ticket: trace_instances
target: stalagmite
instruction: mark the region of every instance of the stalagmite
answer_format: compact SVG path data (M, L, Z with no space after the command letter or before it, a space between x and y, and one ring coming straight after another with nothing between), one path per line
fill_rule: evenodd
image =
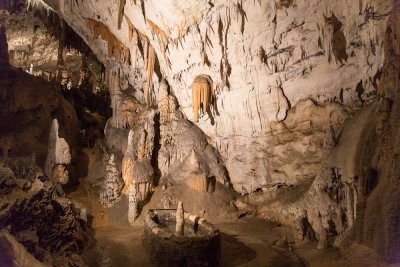
M58 119L54 119L50 130L48 142L48 151L46 160L45 165L45 174L50 178L53 183L57 183L66 184L68 181L68 172L65 168L65 166L71 163L71 156L69 146L65 139L59 137L59 124L57 120Z
M180 119L183 117L181 113L178 109L178 105L177 101L175 97L169 94L168 89L168 85L166 81L165 80L161 80L159 87L157 99L158 109L160 113L160 123L163 124L170 121L176 119L174 120Z
M122 163L122 177L124 182L127 186L131 184L133 179L132 172L133 174L133 168L134 162L137 158L135 154L134 145L134 131L130 129L128 136L127 148L126 149Z
M137 213L138 211L138 202L137 191L135 186L131 186L129 190L128 197L129 204L128 205L128 222L131 224L133 224L136 219L138 215Z
M129 198L129 214L131 214L129 221L131 223L135 220L138 212L137 207L139 201L145 201L153 189L154 184L153 179L154 171L147 154L146 148L147 136L147 131L142 130L139 140L135 140L134 130L130 130L128 137L128 144L122 163L122 175L125 185L125 190L128 194ZM137 141L137 149L135 149L133 145Z
M184 235L184 212L183 205L182 201L179 201L176 213L176 231L177 235Z
M202 192L207 192L208 190L208 181L207 174L203 171L201 170L200 165L199 159L194 150L193 149L190 158L191 170L188 175L186 182L187 185L191 188L197 191Z

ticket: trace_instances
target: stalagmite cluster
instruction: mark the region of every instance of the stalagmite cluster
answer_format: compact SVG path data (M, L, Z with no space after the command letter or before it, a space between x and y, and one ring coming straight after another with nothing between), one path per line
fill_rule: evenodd
M115 157L114 154L111 154L108 160L105 168L106 172L101 188L100 193L100 202L103 207L109 208L114 206L120 199L121 194L124 186L124 182L119 171L115 161Z

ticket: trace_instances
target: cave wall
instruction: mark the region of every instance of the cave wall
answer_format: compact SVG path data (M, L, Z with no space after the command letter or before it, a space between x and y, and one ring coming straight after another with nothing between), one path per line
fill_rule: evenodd
M142 51L145 37L155 50L161 73L168 81L184 113L189 120L194 120L191 105L191 85L195 76L205 73L212 78L214 86L215 104L210 116L201 116L198 126L205 132L224 159L235 189L242 193L251 192L261 187L281 182L293 184L315 177L321 160L324 133L328 124L340 124L357 109L376 98L377 83L384 58L382 44L388 15L393 4L384 0L347 2L349 1L334 1L215 1L175 1L169 5L155 1L126 1L123 9L116 3L99 3L95 1L47 1L89 45L114 76L121 77L134 87L134 95L140 102L145 100L143 89L147 75L140 71L146 63L148 54ZM119 47L114 41L110 43L111 34L125 47L129 49L129 58L110 55L108 46ZM106 37L96 37L88 19L96 21L108 29ZM157 93L159 76L153 74L154 85L150 92L152 105ZM114 98L118 103L118 92L129 86L119 81ZM288 126L291 117L297 123Z
M378 174L375 181L371 184L376 186L370 194L367 200L363 203L366 207L365 212L360 214L359 223L356 231L358 240L363 243L375 248L384 259L389 262L395 263L400 261L400 234L399 230L400 214L399 183L400 171L399 166L400 161L399 156L399 119L400 97L399 93L400 83L400 78L399 74L400 66L400 50L399 43L400 29L399 25L400 21L400 3L393 0L394 6L386 31L385 52L386 55L382 75L382 80L378 89L379 101L376 111L377 117L376 131L379 148L376 154L376 162L375 166Z

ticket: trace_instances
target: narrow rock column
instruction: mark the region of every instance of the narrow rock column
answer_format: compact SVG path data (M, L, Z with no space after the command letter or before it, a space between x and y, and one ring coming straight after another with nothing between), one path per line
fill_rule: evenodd
M138 214L137 209L138 200L136 187L132 185L129 190L129 194L128 199L129 197L128 215L128 220L131 225L133 224L136 219Z
M57 64L58 66L63 65L64 65L63 52L65 44L65 23L63 19L61 19L59 23L59 31L60 29L59 36L58 51Z
M183 204L181 200L178 204L178 207L176 213L176 231L177 235L184 235L184 213Z
M350 229L353 225L354 221L354 202L353 191L351 185L347 184L345 184L345 193L346 201L347 215L348 226Z

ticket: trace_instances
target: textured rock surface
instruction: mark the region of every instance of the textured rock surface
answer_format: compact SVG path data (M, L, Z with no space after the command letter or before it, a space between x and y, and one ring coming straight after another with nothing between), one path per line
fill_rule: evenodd
M277 1L221 2L176 1L167 8L156 1L126 2L123 10L113 3L99 4L94 1L77 2L47 1L83 38L109 69L119 69L119 77L125 77L132 85L141 84L146 75L137 70L148 59L147 54L140 51L140 44L147 40L155 50L162 74L166 78L184 113L189 119L193 119L190 86L197 75L206 74L213 80L216 108L211 114L213 118L206 115L199 121L199 127L206 133L225 161L235 189L243 193L284 180L291 184L315 176L318 168L303 168L298 175L288 175L282 167L283 163L291 160L290 155L303 153L303 138L292 138L292 150L280 150L273 144L281 138L274 131L275 127L285 127L288 112L304 100L309 99L323 107L327 115L326 121L316 126L311 119L304 119L310 126L310 140L317 140L316 151L321 151L322 139L313 133L321 128L325 131L330 114L323 105L332 102L337 103L339 112L342 106L354 108L372 100L376 96L377 81L383 62L383 51L382 46L387 18L392 6L391 1L349 2L344 1L334 2L326 1L309 1L281 2ZM85 18L90 18L100 22L126 47L130 49L130 65L116 57L109 57L108 44L94 36ZM308 160L316 164L321 163L321 152L308 155ZM135 89L134 95L141 101L145 98ZM153 76L154 88L157 88L158 80L156 72ZM155 101L156 90L150 90L151 100ZM295 131L281 130L289 135ZM243 151L257 151L257 153L243 153ZM277 162L272 159L279 157L281 161Z
M399 153L399 119L400 97L399 92L400 82L398 74L400 69L400 52L399 41L400 31L399 27L400 19L400 2L394 1L395 5L390 18L386 32L385 50L386 54L382 77L378 92L380 98L376 109L377 123L375 127L378 144L378 149L377 153L379 160L378 162L372 162L370 171L365 174L364 191L364 197L359 205L367 207L364 212L361 208L354 230L360 243L363 243L375 248L384 259L390 262L400 262L400 234L398 225L400 212L399 199ZM376 233L384 233L383 236Z
M12 267L17 266L26 267L30 266L35 267L42 267L43 265L38 261L30 254L26 250L19 242L15 240L15 238L6 231L2 230L0 233L0 247L1 251L0 264L3 266L8 266Z
M11 190L0 196L0 228L8 230L15 238L19 242L24 245L28 252L34 255L36 259L49 265L68 266L72 264L76 266L85 266L79 255L82 251L84 245L88 238L83 221L79 221L75 216L75 211L71 201L68 199L58 196L57 189L49 182L43 183L37 178L29 190L19 186L21 180L24 179L14 177L14 185ZM15 266L26 266L18 254L27 252L21 251L20 245L13 243L13 245L7 249L12 249L16 260L21 264ZM29 256L28 256L23 259L31 262L32 266L41 266ZM7 259L7 250L2 250L1 260ZM0 183L0 191L4 189L4 183ZM2 167L1 176L5 173ZM4 266L14 266L5 264Z

